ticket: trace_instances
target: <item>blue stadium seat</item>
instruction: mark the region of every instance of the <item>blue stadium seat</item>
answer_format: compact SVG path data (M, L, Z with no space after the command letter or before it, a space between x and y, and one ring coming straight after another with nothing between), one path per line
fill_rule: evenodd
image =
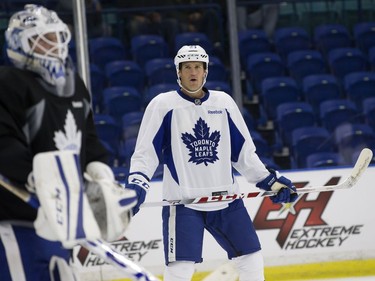
M325 55L335 48L352 47L352 42L350 33L347 27L342 24L329 23L327 24L322 24L315 27L313 32L314 38L315 47Z
M209 61L208 72L207 81L218 81L229 82L229 73L222 61L217 57L215 56L210 56Z
M157 95L161 93L162 93L174 90L178 90L179 88L177 82L175 83L168 83L156 84L151 86L146 90L144 100L144 106L148 106L146 105Z
M285 61L290 53L299 50L306 50L312 47L310 36L305 28L294 26L290 26L288 27L281 27L276 29L274 33L274 44L277 52Z
M328 63L332 73L338 78L339 82L343 82L344 76L352 72L364 71L368 70L369 64L366 56L360 49L356 48L336 48L328 53Z
M276 108L281 104L287 102L298 101L300 97L300 91L295 80L293 78L286 76L281 76L279 77L273 77L264 79L262 85L262 89L260 93L260 102L261 106L264 110L265 115L264 117L268 120L275 120L277 115Z
M247 126L249 131L255 131L257 126L256 125L256 120L255 122L254 118L250 112L246 107L242 107L241 112L245 122Z
M364 119L365 123L372 127L375 132L375 97L370 97L363 100L363 106L362 104L363 109Z
M371 47L368 52L368 58L370 65L371 70L374 71L375 71L375 46L373 47Z
M119 122L124 114L130 112L136 111L140 111L142 106L142 99L141 95L137 89L133 87L127 87L124 86L120 87L109 87L104 89L103 94L103 102L104 112L114 117Z
M279 54L269 52L258 53L248 56L246 64L246 78L253 86L255 90L258 94L261 90L262 81L266 78L282 76L286 75L286 66L283 62Z
M322 55L319 51L315 50L299 50L288 53L290 54L287 57L287 67L290 74L297 82L299 84L301 84L303 79L308 75L328 73L327 65Z
M364 71L366 72L354 72L347 74L344 78L344 82L345 92L347 96L350 100L354 101L359 111L362 111L362 106L363 100L369 97L375 97L375 72Z
M319 152L308 155L306 159L306 168L314 168L329 167L333 167L340 166L345 164L340 154L336 152Z
M119 60L124 60L128 57L127 51L124 45L120 39L113 37L99 37L90 39L88 43L89 48L89 52L90 62L94 63L104 70L105 65L110 61Z
M302 82L302 93L306 101L313 107L315 113L319 118L320 109L320 105L322 101L333 99L339 99L341 96L340 87L336 78L331 74L317 74L311 75L305 77Z
M145 77L144 71L141 68L136 62L129 60L119 60L110 62L105 65L105 73L108 84L109 87L120 86L126 86L133 87L139 90L139 91L143 91L144 87Z
M176 70L173 59L171 58L156 58L148 61L145 65L145 70L148 87L156 84L169 83L175 83L177 78Z
M151 59L168 57L169 52L167 43L163 37L158 35L138 35L131 38L131 52L133 60L137 62L142 68L145 66L146 62Z
M253 129L250 133L253 141L255 145L256 149L256 151L259 157L268 157L268 158L272 156L272 152L271 148L267 142L258 131L255 131Z
M207 81L204 87L206 87L208 90L212 90L223 91L230 95L232 94L232 89L230 84L228 83L230 82L218 81Z
M178 33L175 37L175 50L176 54L177 52L182 46L187 45L198 45L202 47L208 53L206 54L212 55L213 53L214 48L213 44L209 38L205 33L197 32L181 32L183 33Z
M136 137L132 137L134 138L129 138L122 142L122 144L118 146L118 153L119 165L121 166L130 167L130 163L131 157L134 152L135 147L137 139Z
M107 152L108 156L108 165L113 166L117 164L117 149L114 148L113 145L112 145L105 141L104 140L100 139L101 144L103 145Z
M353 30L353 35L355 42L356 46L362 50L363 52L367 54L370 48L375 46L375 21L371 22L359 22L354 25Z
M335 139L335 143L338 151L343 157L344 161L351 164L353 159L353 155L355 151L359 151L365 148L375 149L375 134L371 127L366 124L353 123L351 124L344 124L337 127L334 131Z
M101 140L105 142L110 146L113 151L116 151L120 141L120 137L121 130L120 132L120 127L115 119L111 116L107 114L95 114L94 117L94 122L98 136Z
M327 129L332 132L336 127L342 124L347 123L361 123L358 110L354 102L347 99L335 99L333 100L329 100L323 101L320 105L320 121L321 125Z
M276 111L277 116L275 124L278 132L281 138L284 145L285 146L291 147L292 143L292 136L291 132L296 129L302 127L311 126L315 126L316 122L314 113L311 105L305 102L301 101L294 101L292 102L285 102L277 106Z
M250 29L243 31L239 32L238 37L238 41L240 56L240 58L242 69L245 69L246 61L248 56L257 53L267 52L271 52L273 49L272 43L269 40L264 30L260 29Z
M121 120L122 128L122 140L125 140L129 138L137 137L139 130L140 125L143 117L144 112L142 111L135 111L127 113L126 113L122 116Z
M260 159L268 169L279 170L281 170L281 167L276 163L272 157L260 157Z
M102 97L104 88L107 86L107 81L104 72L96 65L91 63L89 67L90 77L90 85L92 97L92 100L94 112L98 112L102 111L103 103Z
M307 161L307 157L312 154L319 152L334 152L334 146L330 134L328 130L322 127L308 126L298 128L292 131L292 146L291 153L293 161L293 166L300 168L304 168L308 166Z

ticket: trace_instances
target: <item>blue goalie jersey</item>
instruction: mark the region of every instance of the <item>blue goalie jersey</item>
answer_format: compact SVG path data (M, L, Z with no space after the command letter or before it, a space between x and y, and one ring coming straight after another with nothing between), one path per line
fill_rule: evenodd
M151 101L146 109L139 132L135 150L131 160L130 173L142 173L151 178L160 162L164 163L163 186L163 199L170 200L185 199L222 194L231 194L239 192L239 187L233 174L233 168L246 178L248 182L255 183L262 180L270 174L256 154L256 149L238 106L230 96L224 92L204 89L206 93L202 99L192 99L180 91L172 91L160 94ZM200 210L215 210L227 207L227 203L218 202L188 207Z

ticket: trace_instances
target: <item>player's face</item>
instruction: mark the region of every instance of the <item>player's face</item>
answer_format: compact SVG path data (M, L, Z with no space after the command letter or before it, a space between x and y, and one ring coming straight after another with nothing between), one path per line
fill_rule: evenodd
M188 90L191 91L195 91L201 87L203 83L206 73L203 62L183 62L179 74L181 81L182 86Z
M34 52L40 54L54 57L58 56L58 49L56 48L56 44L58 40L56 33L48 33L43 36L38 38L34 38L34 44L35 44L34 48Z

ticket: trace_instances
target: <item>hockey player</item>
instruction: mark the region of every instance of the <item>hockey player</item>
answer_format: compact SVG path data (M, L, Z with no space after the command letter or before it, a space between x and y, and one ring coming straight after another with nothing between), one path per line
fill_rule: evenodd
M82 80L75 72L68 55L68 45L71 35L65 23L61 21L55 12L38 5L26 5L24 9L12 16L5 34L8 57L12 66L0 66L0 173L37 196L41 205L37 211L9 192L0 188L0 281L24 281L75 280L74 273L68 263L72 247L80 240L93 234L93 238L103 238L110 241L119 237L129 222L126 218L129 214L136 201L135 191L128 192L115 186L113 172L106 163L107 154L96 134L90 103L90 95ZM86 185L86 193L82 187L83 178L81 171L85 171L91 183ZM95 206L100 207L100 212L87 203L89 198L94 198ZM93 214L105 214L104 221L99 221ZM67 206L74 212L65 212L62 208ZM110 219L116 219L116 226ZM56 231L61 228L67 231ZM109 205L108 198L112 198Z
M279 191L272 199L276 203L295 201L297 195L291 181L274 171L269 171L259 159L253 142L239 109L233 99L226 92L209 90L204 87L208 73L209 57L201 46L183 46L174 58L180 90L160 94L151 101L145 111L131 163L127 187L136 191L138 195L138 202L132 213L137 212L149 188L149 182L161 159L164 165L163 184L163 199L172 200L238 193L239 187L233 174L233 167L250 182L262 189ZM162 212L164 249L166 266L164 274L164 281L190 281L194 271L194 264L202 262L202 246L204 229L211 233L218 243L227 253L229 259L234 260L239 272L241 281L264 281L261 246L251 220L242 200L234 200L230 202L219 202L195 205L164 206Z

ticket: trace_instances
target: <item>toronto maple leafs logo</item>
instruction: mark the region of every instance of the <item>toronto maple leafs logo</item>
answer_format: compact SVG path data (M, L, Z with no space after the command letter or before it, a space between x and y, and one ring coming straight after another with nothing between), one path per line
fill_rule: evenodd
M219 143L220 139L220 131L215 131L210 134L210 129L205 121L199 118L193 129L194 135L187 133L183 133L181 139L182 137L183 142L190 151L189 155L191 156L189 161L198 164L204 163L207 167L208 163L213 163L220 158L217 157L217 147Z
M55 132L55 134L54 138L55 144L58 150L72 150L77 152L78 153L80 152L81 144L82 132L78 129L73 115L71 111L69 110L68 110L65 122L64 129L65 132L61 131Z

